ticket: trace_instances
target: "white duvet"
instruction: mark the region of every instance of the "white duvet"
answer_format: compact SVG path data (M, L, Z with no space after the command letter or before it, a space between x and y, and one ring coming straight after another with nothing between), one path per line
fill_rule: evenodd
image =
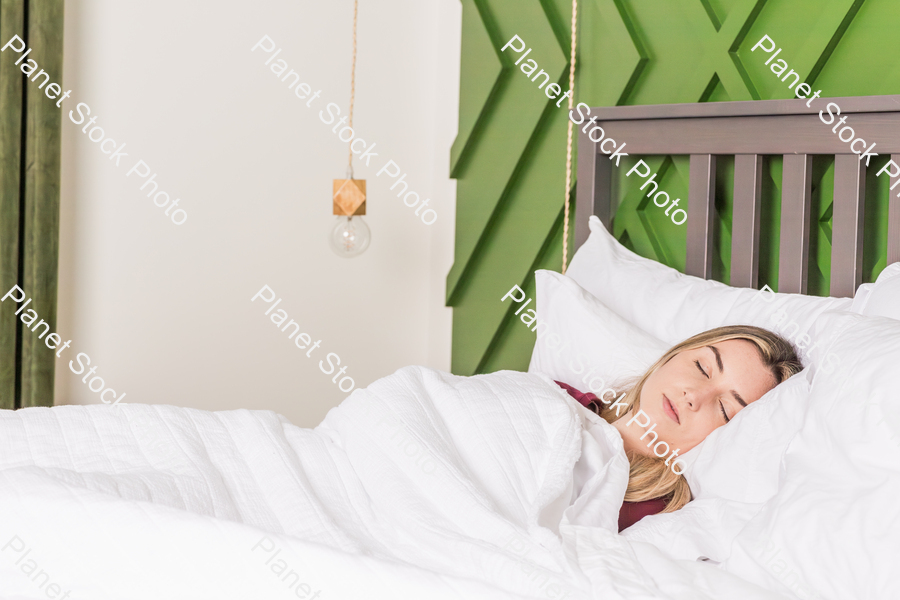
M618 434L542 376L508 372L465 378L411 366L354 393L314 430L303 429L268 411L209 412L159 405L69 406L0 412L0 589L3 598L191 598L435 599L446 598L611 598L772 598L754 586L703 562L669 560L648 544L627 541L616 533L617 516L626 484L627 465Z

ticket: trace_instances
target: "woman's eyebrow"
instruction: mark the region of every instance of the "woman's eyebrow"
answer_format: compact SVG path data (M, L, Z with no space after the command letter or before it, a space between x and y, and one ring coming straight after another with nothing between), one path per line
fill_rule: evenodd
M716 360L720 373L724 372L724 366L721 357L720 353L716 347L712 345L708 345L707 348L711 349L715 356ZM743 399L733 388L730 392L734 398L742 407L746 407L747 403Z
M708 345L707 348L711 349L715 356L718 367L720 373L724 372L724 367L722 359L720 353L716 347L712 345Z

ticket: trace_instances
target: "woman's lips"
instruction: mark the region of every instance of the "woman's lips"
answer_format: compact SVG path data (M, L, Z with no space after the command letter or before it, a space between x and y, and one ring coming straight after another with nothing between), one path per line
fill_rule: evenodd
M680 420L677 411L674 406L664 394L663 399L663 407L665 414L678 424L680 425Z

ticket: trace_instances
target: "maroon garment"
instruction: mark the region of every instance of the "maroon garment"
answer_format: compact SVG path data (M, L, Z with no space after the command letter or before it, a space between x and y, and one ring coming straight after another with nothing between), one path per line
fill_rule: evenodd
M669 498L658 498L639 502L624 502L620 510L618 521L619 532L636 523L646 516L661 513L668 504ZM600 406L599 398L593 393L584 393L569 385L559 381L555 381L560 387L564 389L581 404L587 408L594 401Z
M598 402L599 407L599 399L595 394L588 392L589 393L584 393L569 385L559 381L555 381L555 383L564 389L574 398L587 408L591 402Z
M619 514L618 521L618 527L620 532L641 520L644 517L660 513L664 510L668 503L669 498L658 498L639 502L624 502Z

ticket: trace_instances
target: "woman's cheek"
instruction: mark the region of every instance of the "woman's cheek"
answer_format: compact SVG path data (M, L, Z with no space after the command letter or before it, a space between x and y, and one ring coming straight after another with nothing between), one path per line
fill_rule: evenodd
M682 454L699 445L707 436L713 430L707 424L694 422L688 428L682 427L675 427L671 433L671 439L667 441L675 448L679 448Z

